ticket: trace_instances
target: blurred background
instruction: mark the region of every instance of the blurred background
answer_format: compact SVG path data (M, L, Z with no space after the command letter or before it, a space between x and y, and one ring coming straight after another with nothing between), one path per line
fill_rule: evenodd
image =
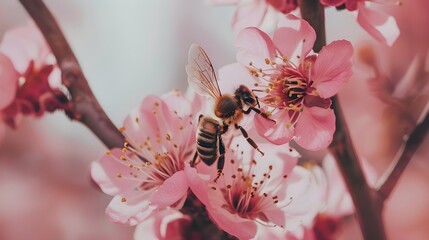
M56 17L74 51L95 94L107 113L116 125L120 126L127 113L138 105L145 96L152 94L160 95L173 89L185 90L187 86L185 68L189 45L194 42L203 46L209 54L216 68L234 62L235 58L234 37L230 24L235 7L215 7L198 0L165 1L147 0L95 0L91 1L79 0L62 1L46 0L47 5ZM82 125L68 120L61 111L39 119L25 118L19 130L7 130L5 140L0 145L0 239L16 240L25 239L131 239L134 228L109 222L104 214L104 210L111 198L100 191L90 178L89 171L91 162L100 158L106 149L96 137ZM429 8L429 2L425 0L404 1L402 7L386 6L396 16L402 35L392 48L379 45L357 24L353 15L347 12L337 12L334 8L327 9L327 30L328 42L344 38L351 40L355 47L355 68L353 78L340 95L359 154L374 167L379 176L387 167L400 144L402 135L412 129L423 107L427 104L429 63L428 59L429 33L427 29L429 18L425 10ZM429 235L427 224L429 220L429 193L427 189L429 182L428 147L428 138L414 158L388 202L384 217L390 239L427 239ZM0 37L10 28L26 24L30 19L18 1L0 0ZM341 239L361 239L356 224L352 221L343 231ZM394 92L395 88L409 71L413 82ZM324 156L322 152L308 156L318 160ZM391 101L385 101L389 98L400 99L401 107ZM409 70L412 61L418 61L417 67Z

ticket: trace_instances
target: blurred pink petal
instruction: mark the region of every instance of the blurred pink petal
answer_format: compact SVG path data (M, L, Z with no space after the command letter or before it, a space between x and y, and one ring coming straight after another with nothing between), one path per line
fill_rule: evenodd
M13 64L12 63L8 57L1 53L0 54L0 110L6 107L12 102L16 95L16 93L18 86L18 81L19 75L14 68Z
M346 0L320 0L320 1L323 5L332 6L338 6L345 3Z
M335 131L335 117L334 113L332 109L324 109L316 107L307 108L301 113L300 119L297 123L295 132L295 136L294 140L301 146L307 149L315 151L325 148L331 143L334 131Z
M371 35L376 39L381 42L391 46L399 36L400 32L395 19L391 16L385 13L375 10L369 8L363 4L358 6L358 11L357 20L360 25Z
M244 66L249 66L250 63L257 69L262 68L266 66L266 59L270 60L274 59L275 47L272 41L268 35L257 28L252 27L242 30L238 35L236 41L236 45L239 50L237 54L237 61Z
M315 62L312 70L313 72L312 79L319 94L323 98L329 98L336 94L341 88L350 78L352 74L352 69L351 58L353 53L353 49L349 41L342 40L332 42L328 45L323 47L318 56Z
M31 22L24 26L15 28L8 31L4 34L3 39L0 45L0 52L1 52L10 57L15 67L20 73L24 73L27 69L30 61L34 61L36 68L40 67L47 64L52 64L52 62L48 62L48 56L51 52L43 36L35 24Z
M237 33L244 29L248 27L252 27L259 26L262 22L267 12L268 6L265 0L255 0L245 3L239 3L232 19L232 27L234 32Z
M315 31L308 23L308 22L297 17L292 14L288 14L285 18L279 22L278 27L274 34L273 41L275 45L283 57L290 59L299 55L300 59L304 59L304 58L311 50L314 44L316 37Z

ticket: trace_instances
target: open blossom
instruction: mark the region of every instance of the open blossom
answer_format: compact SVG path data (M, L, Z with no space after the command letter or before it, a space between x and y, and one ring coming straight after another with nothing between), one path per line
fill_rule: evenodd
M296 165L299 155L295 150L282 146L276 146L260 144L261 148L270 148L263 157L259 154L255 154L255 150L242 141L235 140L245 140L238 137L232 141L231 147L238 143L237 148L228 148L225 157L226 161L222 176L214 183L213 178L217 175L214 171L206 173L198 167L198 172L194 169L187 169L190 187L194 193L205 205L211 219L224 231L240 239L249 239L255 237L258 230L259 225L268 226L275 228L287 228L304 219L309 212L299 206L308 199L297 198L299 192L306 188L306 183L302 180L306 170Z
M55 60L52 55L49 48L41 34L34 25L30 25L14 29L6 32L0 45L0 66L2 78L0 84L2 88L0 90L2 96L0 100L0 116L2 121L11 127L16 127L22 115L30 115L38 117L42 116L46 112L52 112L58 109L67 109L68 98L61 88L60 79L60 73L55 64Z
M383 4L400 4L400 0L320 0L322 4L329 6L334 6L336 7L345 6L346 9L350 11L357 11L357 22L373 37L377 40L390 46L393 44L398 37L400 33L399 29L393 16L388 15L387 13L372 9L370 6L372 3Z
M114 196L114 197L105 211L112 221L135 225L150 216L152 212L170 207L178 209L182 207L187 195L188 187L187 179L184 171L185 165L188 166L194 155L196 147L195 135L197 122L195 115L202 106L202 100L196 98L191 102L178 92L173 92L160 98L153 96L146 97L142 102L139 110L130 114L125 120L123 131L127 141L124 149L114 149L110 151L98 161L93 163L91 171L92 177L106 194Z
M232 20L232 27L236 33L247 27L256 27L261 26L263 22L270 18L270 14L274 19L278 15L285 14L289 13L297 8L298 4L298 0L249 0L251 1L243 0L210 0L211 3L222 5L227 4L236 5L237 7Z
M323 48L318 55L310 53L316 37L315 32L307 22L292 15L287 15L285 19L280 22L272 40L268 35L257 28L247 28L238 35L236 43L239 48L237 59L239 63L226 66L220 70L220 78L232 85L237 84L243 84L249 86L254 86L254 90L258 95L261 105L265 106L265 110L272 113L271 117L276 123L267 120L255 114L255 125L258 132L268 140L276 144L283 144L289 142L292 138L301 146L310 150L317 150L327 147L332 140L333 133L335 129L335 117L333 110L329 108L331 104L330 98L338 92L344 83L348 81L352 73L350 59L353 53L353 49L350 43L344 40L335 41Z

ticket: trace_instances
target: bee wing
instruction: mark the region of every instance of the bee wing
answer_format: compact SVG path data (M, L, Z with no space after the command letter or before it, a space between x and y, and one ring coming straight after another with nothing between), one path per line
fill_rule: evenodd
M221 93L213 66L208 56L201 46L196 44L192 44L189 50L188 59L188 65L186 66L186 70L188 77L188 82L190 86L192 86L195 91L201 95L205 96L208 95L215 99L221 96Z

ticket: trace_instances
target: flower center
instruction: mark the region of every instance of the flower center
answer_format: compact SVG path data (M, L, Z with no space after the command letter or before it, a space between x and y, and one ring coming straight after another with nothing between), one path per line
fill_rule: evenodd
M271 179L270 173L273 167L270 164L268 171L261 176L256 176L253 172L253 166L257 165L254 160L246 172L243 168L239 168L230 176L232 181L223 188L221 190L226 203L223 207L232 213L236 213L243 218L256 219L258 218L266 222L270 222L263 213L263 211L279 201L277 196L270 197L270 193L263 192L264 187L268 179ZM235 160L231 160L231 163L235 164Z

